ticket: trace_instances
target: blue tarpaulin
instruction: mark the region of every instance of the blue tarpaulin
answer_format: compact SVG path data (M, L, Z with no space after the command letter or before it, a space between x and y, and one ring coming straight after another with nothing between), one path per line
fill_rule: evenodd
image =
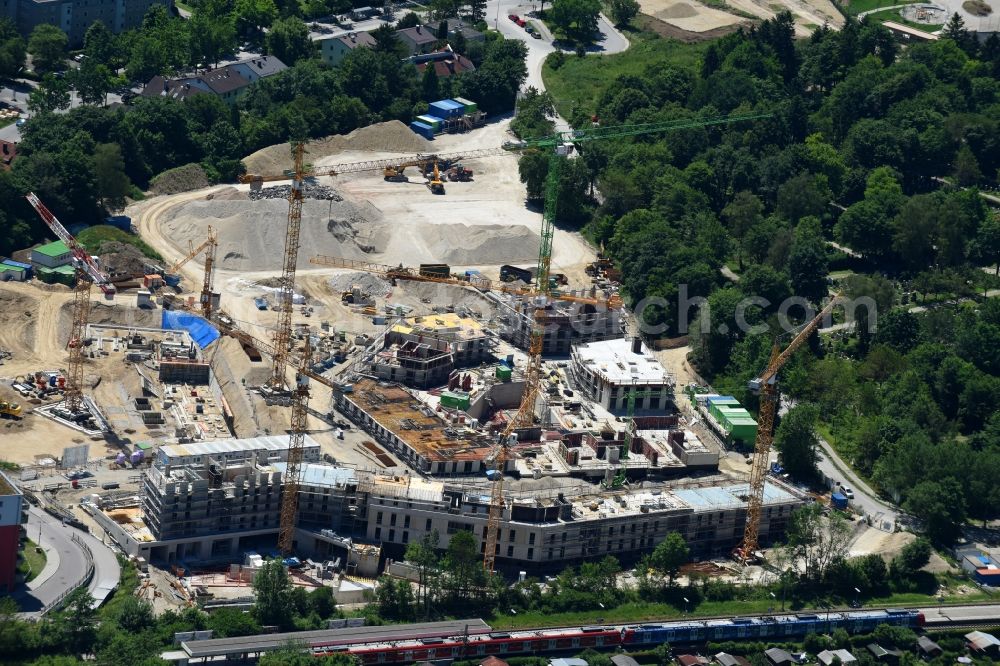
M175 310L162 310L162 329L169 330L186 330L190 335L192 339L200 348L204 349L220 337L218 330L203 318L197 315Z

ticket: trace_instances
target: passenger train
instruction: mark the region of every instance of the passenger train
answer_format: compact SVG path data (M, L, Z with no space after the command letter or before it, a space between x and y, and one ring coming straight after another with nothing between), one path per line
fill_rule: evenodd
M688 645L716 641L769 639L775 641L800 638L812 632L825 634L839 627L851 633L868 633L883 624L916 628L924 624L923 614L913 610L890 609L790 614L763 617L693 620L635 625L610 625L504 632L496 631L472 635L429 637L346 645L331 645L313 644L314 654L348 653L356 656L365 664L402 663L430 660L480 658L489 655L533 655L590 648L601 649L622 647L649 648L666 642L676 645Z

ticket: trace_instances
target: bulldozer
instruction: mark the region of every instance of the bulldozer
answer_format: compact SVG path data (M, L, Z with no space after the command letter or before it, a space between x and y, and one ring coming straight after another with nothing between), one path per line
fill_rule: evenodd
M7 418L20 418L23 413L22 407L17 403L5 401L0 401L0 417Z
M441 195L445 194L444 184L440 176L440 171L436 162L435 161L433 171L427 182L428 187L432 193Z

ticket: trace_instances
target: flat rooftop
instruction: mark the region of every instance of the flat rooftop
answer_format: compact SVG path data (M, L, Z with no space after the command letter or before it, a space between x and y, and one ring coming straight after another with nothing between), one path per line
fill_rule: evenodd
M485 337L482 325L478 320L468 317L463 317L455 313L441 313L407 318L393 327L392 331L403 334L427 335L444 339L469 340Z
M331 465L309 463L300 466L300 485L305 486L335 488L358 482L355 470ZM284 480L287 467L287 462L276 462L269 465L276 471L280 472Z
M487 436L478 432L451 426L438 417L432 409L406 390L396 385L383 385L371 379L365 378L355 383L353 392L345 396L372 417L377 423L391 432L424 459L432 461L481 461L487 457L493 445Z
M220 440L161 446L159 453L161 460L173 458L246 452L263 451L283 451L288 449L290 435L275 435L241 439ZM308 448L319 448L319 444L308 435L304 435L304 446Z
M670 385L674 382L669 374L645 345L641 345L641 353L632 352L632 340L620 338L576 345L573 350L574 355L585 366L612 384Z

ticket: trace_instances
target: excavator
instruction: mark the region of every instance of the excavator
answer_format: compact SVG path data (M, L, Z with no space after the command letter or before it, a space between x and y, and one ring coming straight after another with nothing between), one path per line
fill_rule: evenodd
M0 417L5 418L20 418L23 414L23 408L17 403L5 401L0 401Z
M434 168L439 168L446 171L458 162L463 157L459 155L441 158L435 154L429 155L418 155L413 159L385 166L383 170L384 180L391 182L408 182L408 178L405 174L405 170L409 167L418 167L424 176L428 177ZM472 171L468 171L469 177Z
M432 175L432 177L428 176L427 185L431 193L441 195L445 194L444 182L441 179L437 161L435 160Z

